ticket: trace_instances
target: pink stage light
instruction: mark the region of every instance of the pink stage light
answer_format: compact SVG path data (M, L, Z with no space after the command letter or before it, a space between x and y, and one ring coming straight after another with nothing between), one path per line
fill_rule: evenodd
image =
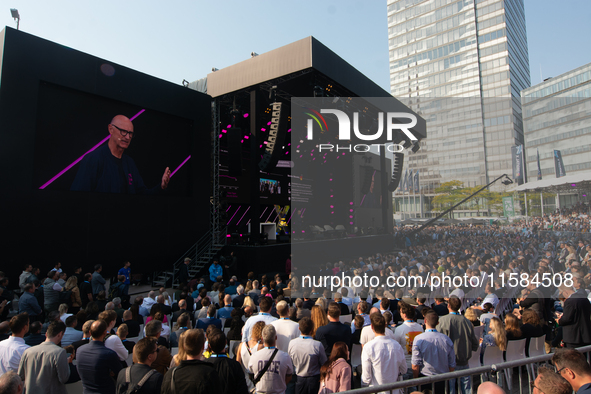
M244 118L248 118L249 114L247 113L246 112L243 116Z
M105 142L109 139L110 135L109 135L89 150L76 160L61 171L38 189L44 189L52 183L69 170L79 162L89 153L95 150L99 147ZM132 121L135 119L145 111L145 109L143 109L140 111L129 120Z

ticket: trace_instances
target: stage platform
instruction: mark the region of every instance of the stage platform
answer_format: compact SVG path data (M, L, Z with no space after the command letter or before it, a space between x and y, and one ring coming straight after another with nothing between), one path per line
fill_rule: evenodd
M238 275L245 278L250 270L256 274L269 273L286 273L285 262L292 255L292 265L298 269L307 271L311 273L316 272L320 269L320 264L324 265L328 262L333 263L342 260L356 259L362 256L366 256L377 253L385 253L394 251L398 249L395 244L393 235L388 234L384 235L372 235L340 238L336 239L319 239L286 243L277 243L257 246L235 245L226 246L226 250L235 254L238 259Z

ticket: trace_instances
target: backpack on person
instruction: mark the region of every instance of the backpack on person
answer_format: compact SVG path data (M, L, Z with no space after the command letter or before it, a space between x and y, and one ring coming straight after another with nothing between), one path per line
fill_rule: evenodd
M120 282L118 282L112 286L110 286L109 290L108 299L111 300L117 297L120 297L120 291L122 283Z
M126 368L125 369L125 382L117 387L117 394L128 394L139 393L142 387L153 374L157 372L155 369L148 371L136 385L131 384L131 366Z

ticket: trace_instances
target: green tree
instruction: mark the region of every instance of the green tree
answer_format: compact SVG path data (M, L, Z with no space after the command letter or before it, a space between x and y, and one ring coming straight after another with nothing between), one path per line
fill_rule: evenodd
M433 197L432 202L434 210L439 211L443 211L447 209L461 201L465 196L462 191L463 189L463 182L457 180L453 180L442 184L437 188L435 190L436 196Z

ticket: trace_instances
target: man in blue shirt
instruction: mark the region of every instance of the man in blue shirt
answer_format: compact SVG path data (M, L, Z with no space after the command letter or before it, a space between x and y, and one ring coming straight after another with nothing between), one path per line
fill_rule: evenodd
M38 315L43 311L34 295L35 291L35 285L32 283L28 283L24 285L24 290L23 294L19 300L19 314L26 312L29 314L30 322L37 321L38 319Z
M219 264L217 260L214 260L212 265L209 267L210 281L214 283L217 282L218 277L222 277L223 275L223 270L221 266Z
M435 329L439 321L437 313L433 312L429 312L425 317L425 323L426 329L425 333L417 335L414 339L412 347L412 361L413 377L417 378L420 374L424 376L431 376L454 371L456 363L453 343L450 338ZM445 392L445 381L435 382L435 393ZM421 387L422 390L430 388L428 387Z
M116 390L115 381L112 376L116 377L122 368L122 364L116 352L104 346L104 340L107 333L107 324L101 320L97 320L91 326L91 332L92 340L87 344L80 347L77 352L77 368L83 384L84 393L109 394L115 394Z
M130 265L131 265L129 261L128 261L124 263L124 267L122 268L118 271L118 275L122 275L125 276L124 286L122 290L122 295L124 296L128 296L128 292L130 284L130 272L131 274Z

